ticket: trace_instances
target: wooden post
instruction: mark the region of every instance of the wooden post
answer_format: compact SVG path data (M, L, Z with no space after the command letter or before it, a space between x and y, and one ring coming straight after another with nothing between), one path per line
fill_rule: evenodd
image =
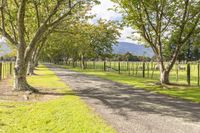
M147 63L147 65L148 77L149 79L149 74L150 68L149 67L149 63Z
M0 62L0 80L2 80L2 62Z
M143 78L145 78L145 62L143 62Z
M10 62L10 75L12 75L12 62Z
M153 79L155 68L156 70L155 65L155 63L153 67L152 66L152 71L151 78Z
M138 63L136 63L136 71L135 75L137 76L138 70Z
M121 72L121 65L120 67L121 64L119 60L118 65L118 69L119 75Z
M116 70L116 61L113 62L114 64L113 68Z
M179 72L179 64L177 62L176 67L176 79L177 83L179 79L178 73L179 74L178 70Z
M197 66L198 72L198 87L200 84L200 64L198 62L198 68Z
M132 65L133 72L133 76L135 76L135 62L133 62Z
M187 63L187 81L188 85L191 85L191 81L190 83L191 78L190 67L190 63Z
M104 60L104 71L106 71L106 60Z
M130 68L129 61L127 61L127 67L128 75L130 75Z

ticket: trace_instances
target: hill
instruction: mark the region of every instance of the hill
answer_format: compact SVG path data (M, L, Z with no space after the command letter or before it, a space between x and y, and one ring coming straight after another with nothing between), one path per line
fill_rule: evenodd
M118 44L113 46L113 53L118 54L124 54L128 52L132 53L133 55L142 56L143 56L145 52L145 56L152 57L154 54L151 48L146 48L145 46L132 43L124 42L119 42Z

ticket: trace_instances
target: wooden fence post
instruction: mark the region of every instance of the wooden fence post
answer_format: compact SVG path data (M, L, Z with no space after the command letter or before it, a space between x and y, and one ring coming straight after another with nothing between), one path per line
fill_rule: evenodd
M136 71L135 75L137 76L138 72L138 63L136 63Z
M2 80L2 62L0 62L0 80Z
M118 71L120 75L121 71L121 66L119 65L121 65L119 60L118 65Z
M10 62L10 75L12 75L12 62Z
M135 62L133 62L132 65L133 72L133 76L135 76Z
M198 68L197 66L198 72L198 87L200 84L200 64L198 62Z
M178 83L179 77L179 64L177 62L176 67L176 80Z
M148 61L147 65L148 77L149 79L149 70L150 72L149 68L150 70L149 66L149 62Z
M156 68L155 67L155 63L152 68L152 72L151 76L152 80L154 76L154 72Z
M127 67L128 75L130 75L130 68L129 61L127 61Z
M104 71L106 71L106 60L104 60Z
M145 78L145 62L143 62L143 78Z
M187 81L188 85L191 85L191 81L190 83L191 78L190 67L190 63L187 63Z

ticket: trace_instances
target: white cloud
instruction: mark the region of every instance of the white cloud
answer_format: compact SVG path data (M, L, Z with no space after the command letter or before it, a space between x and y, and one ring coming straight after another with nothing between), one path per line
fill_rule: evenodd
M101 4L93 7L92 12L92 14L96 14L96 17L89 21L92 23L96 23L97 20L101 18L101 19L112 20L122 20L122 14L118 13L114 11L112 11L107 9L112 8L117 4L115 4L109 0L100 0ZM121 32L121 36L119 40L117 41L129 42L133 43L136 41L132 41L134 40L127 38L131 36L132 36L133 29L129 27L124 27L124 28Z
M122 15L113 11L107 9L114 7L115 5L114 3L108 0L100 0L101 4L93 7L92 12L94 14L96 14L96 16L92 21L94 22L99 19L102 18L102 19L111 20L117 20L121 19L122 16L120 16Z
M124 27L122 31L121 32L121 36L119 40L117 41L123 42L127 42L134 43L136 42L131 39L129 38L133 36L132 32L134 31L132 28L128 27Z

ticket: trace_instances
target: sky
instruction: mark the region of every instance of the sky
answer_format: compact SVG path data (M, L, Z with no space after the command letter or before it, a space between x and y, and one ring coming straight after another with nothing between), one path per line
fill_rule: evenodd
M115 7L115 4L109 0L98 0L102 3L99 5L97 5L93 7L92 12L94 14L96 14L96 17L90 21L93 23L95 23L98 19L103 18L101 19L112 20L122 20L122 15L116 12L109 10L108 9L113 7L114 5ZM131 33L134 31L129 27L124 27L124 28L121 32L121 36L118 41L123 42L128 42L133 43L135 42L127 37L131 36Z

